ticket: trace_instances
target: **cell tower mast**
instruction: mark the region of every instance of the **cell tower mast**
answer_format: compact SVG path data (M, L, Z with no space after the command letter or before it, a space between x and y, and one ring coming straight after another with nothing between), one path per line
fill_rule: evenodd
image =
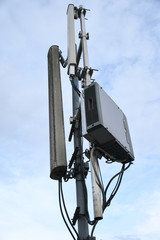
M134 159L133 150L126 118L122 111L99 85L99 84L90 80L94 70L89 65L87 43L89 36L85 28L85 17L87 9L82 6L76 7L70 3L67 10L68 28L68 51L66 61L63 57L59 47L55 45L50 48L48 54L48 72L49 94L49 114L50 136L50 177L55 180L59 180L59 200L61 213L64 221L71 235L74 240L95 240L93 233L96 225L99 220L103 219L103 212L109 205L117 192L120 185L124 171L129 167ZM67 67L67 73L72 86L73 115L70 119L71 127L69 137L70 142L73 136L74 145L74 151L68 164L67 162L66 153L64 126L62 97L60 67L60 62L63 67ZM76 190L77 206L71 220L68 214L64 199L62 187L62 180L67 181L73 177L76 182ZM118 162L122 164L121 170L111 178L105 189L100 174L100 168L98 159L103 157L105 158L106 163ZM94 211L94 219L91 221L89 217L86 179L89 169L89 160L92 180L93 205ZM74 21L80 19L80 30L79 34L80 42L77 50L75 41L75 28ZM106 197L108 189L112 180L118 178L116 185L108 198ZM83 151L83 137L89 141L89 149ZM79 67L81 55L83 55L83 67ZM89 233L89 225L93 227L90 235ZM84 162L84 153L88 159ZM75 227L76 222L78 225L78 232ZM81 88L79 88L79 81L81 81Z

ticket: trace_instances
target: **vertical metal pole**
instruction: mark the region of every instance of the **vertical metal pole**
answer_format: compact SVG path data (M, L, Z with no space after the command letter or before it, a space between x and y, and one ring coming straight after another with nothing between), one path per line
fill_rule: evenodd
M88 222L85 216L86 214L86 198L85 194L87 194L85 191L85 184L84 167L84 163L82 155L83 150L81 132L81 120L79 119L78 123L77 121L78 126L76 126L76 129L74 133L74 145L75 149L77 146L79 150L78 155L75 162L75 166L74 166L78 171L77 175L76 176L76 189L77 203L77 207L81 208L80 209L80 211L78 221L78 231L80 239L87 239L89 235L88 224ZM77 115L77 111L79 111L80 104L79 97L75 90L73 88L72 92L73 104L73 116ZM76 86L78 86L78 78L76 77L74 77L73 81Z
M87 86L91 84L91 78L90 76L88 67L89 67L88 53L87 42L87 36L85 28L85 21L84 10L82 6L80 6L81 11L80 16L81 32L82 45L83 55L84 68L86 68L87 69L85 79L85 86Z
M85 183L84 163L82 154L83 150L82 133L81 121L81 117L79 115L79 117L76 121L76 123L74 133L74 149L78 148L78 155L77 155L75 160L74 169L76 173L75 180L76 178L76 190L77 202L77 206L80 210L78 218L78 230L79 238L82 240L87 240L89 236L88 221L86 218L87 211L87 189ZM68 51L69 69L68 74L70 75L70 79L77 87L78 89L78 79L75 75L75 73L71 70L72 65L78 67L78 61L77 60L75 65L75 47L74 30L74 5L70 4L68 7L68 12L67 10L68 18L68 36L69 42ZM90 84L90 77L88 67L88 61L87 44L86 40L87 35L85 34L84 15L83 9L82 8L80 17L81 25L82 38L81 40L82 44L80 48L80 51L78 55L81 54L81 48L83 52L84 67L87 69L85 76L85 84L88 85ZM73 110L73 117L78 116L78 111L80 115L80 100L78 94L73 88L72 92Z

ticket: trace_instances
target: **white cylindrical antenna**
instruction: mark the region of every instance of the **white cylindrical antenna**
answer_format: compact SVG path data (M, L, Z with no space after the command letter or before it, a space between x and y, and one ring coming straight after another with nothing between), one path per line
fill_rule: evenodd
M68 33L67 31L68 37L68 75L72 76L75 75L76 63L76 55L75 38L75 34L74 17L74 6L73 4L69 4L68 7L67 13L68 17Z
M93 200L94 216L95 220L99 220L103 218L102 207L101 195L101 191L100 186L99 186L97 177L99 177L99 169L98 160L96 154L94 153L94 149L92 149L91 152L91 171L92 187Z
M57 46L53 46L49 48L48 57L48 75L49 97L49 115L50 137L50 177L53 179L58 180L65 175L67 167L66 154L65 139L64 128L63 107L62 103L61 82L60 70L59 55L59 47Z

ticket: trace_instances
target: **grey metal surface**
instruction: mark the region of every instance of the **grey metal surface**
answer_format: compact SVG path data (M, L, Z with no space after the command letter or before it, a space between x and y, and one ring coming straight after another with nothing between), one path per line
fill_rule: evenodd
M96 143L96 144L104 149L117 158L117 160L121 162L126 161L130 161L134 160L134 155L130 135L129 131L126 117L122 111L108 95L99 85L98 83L94 83L85 89L84 93L85 99L82 98L83 103L82 105L86 111L84 112L82 133L84 137L92 143ZM88 107L88 106L92 100L94 104ZM94 91L91 91L93 87ZM86 90L86 96L85 94Z
M60 74L59 57L59 47L57 46L53 46L49 48L48 57L48 76L49 98L49 122L50 144L50 177L57 180L61 178L65 174L67 167L66 155L65 140L64 128L63 109L62 101L61 86L61 78Z
M88 239L89 234L88 223L86 216L87 214L87 203L86 199L87 189L85 185L84 163L82 154L83 150L82 136L81 131L81 118L77 119L75 128L74 133L74 149L78 148L78 154L76 157L75 161L74 168L76 172L75 178L76 182L76 192L77 206L80 210L78 218L78 232L80 239ZM88 60L87 62L88 56L87 49L85 41L86 41L85 37L85 33L84 18L83 11L81 14L81 31L83 31L84 36L82 36L78 53L76 58L75 40L74 19L74 5L70 4L68 7L68 12L67 10L68 18L68 73L70 77L70 80L74 82L73 83L78 89L78 79L75 75L75 68L78 67L82 51L85 62L86 60L85 64L88 68ZM73 88L72 92L73 108L73 118L76 117L80 107L80 100L78 94ZM87 75L87 79L91 77Z
M81 239L87 239L89 234L88 226L88 222L85 216L87 214L86 211L86 196L87 192L85 193L84 189L85 181L83 172L84 170L84 163L82 154L83 150L83 144L81 135L81 122L80 119L77 127L76 125L76 128L74 132L74 149L77 147L79 150L78 154L75 161L75 169L79 168L79 172L77 173L75 178L76 180L76 191L77 207L80 207L80 213L78 219L78 232ZM73 110L73 116L76 116L80 105L79 97L74 89L72 90ZM78 81L77 77L74 77L74 83L78 88Z

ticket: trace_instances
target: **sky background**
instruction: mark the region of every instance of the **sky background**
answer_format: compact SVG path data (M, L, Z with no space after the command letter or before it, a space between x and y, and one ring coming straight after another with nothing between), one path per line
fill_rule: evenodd
M72 239L65 226L60 214L58 203L58 183L49 178L50 169L49 156L48 87L47 56L49 47L53 45L59 45L65 59L67 55L67 4L72 3L76 6L82 5L92 11L87 12L86 30L91 35L88 42L89 62L91 67L99 70L93 76L123 111L127 117L135 155L135 162L125 173L119 190L110 207L106 210L103 220L99 222L95 231L96 240L160 240L160 149L159 145L160 133L160 6L160 0L93 0L83 1L28 0L24 1L16 0L0 0L0 134L0 240L54 239L65 240ZM69 161L73 151L73 143L67 143L70 127L68 118L72 115L71 88L66 69L61 69L62 80L67 156ZM63 185L67 208L72 219L76 207L75 198L75 184L73 179ZM116 163L112 167L107 165L103 172L103 178L105 183L121 168L120 164ZM90 172L87 178L89 194L89 205L92 205L90 182ZM78 19L76 25L76 40L80 30ZM92 207L90 207L91 216L93 219Z

